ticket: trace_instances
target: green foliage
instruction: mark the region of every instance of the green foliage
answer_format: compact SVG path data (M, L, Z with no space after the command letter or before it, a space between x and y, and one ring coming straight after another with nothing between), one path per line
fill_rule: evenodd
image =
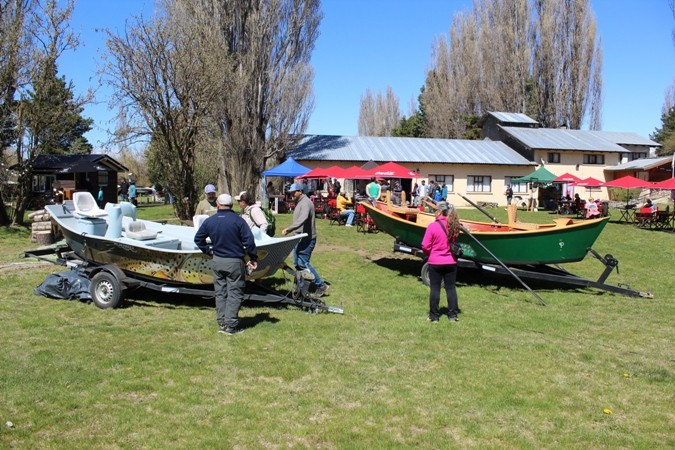
M421 260L391 252L393 238L382 233L365 234L318 219L318 244L311 261L331 284L326 303L345 306L345 314L308 314L296 307L246 302L240 313L245 333L232 337L217 334L213 300L136 291L128 293L126 307L104 311L82 302L47 299L33 295L32 289L58 268L35 264L31 270L1 267L0 338L6 349L0 353L1 448L94 448L106 441L122 448L393 448L675 448L675 429L671 419L674 376L672 334L675 266L667 263L667 252L675 243L675 234L609 223L594 248L602 255L610 253L620 260L620 273L613 271L607 282L628 284L638 289L654 291L655 299L629 298L589 289L568 289L542 284L535 287L548 306L540 306L524 289L488 274L459 272L460 323L426 323L429 290L418 279ZM592 279L600 275L601 265L592 257L564 268ZM17 253L18 236L3 241L4 229L0 229L0 254ZM280 272L268 282L285 294L290 284ZM521 213L523 222L548 222L550 214ZM291 223L290 213L276 216L281 229ZM480 213L460 209L462 219L480 219ZM162 207L139 209L139 216L160 211ZM505 221L507 212L496 208L490 212Z
M39 69L32 82L32 88L28 93L28 98L22 102L22 121L30 137L30 146L34 146L38 149L35 153L53 153L57 154L74 153L90 153L92 149L91 145L83 135L92 129L93 119L82 118L83 107L75 102L72 85L67 85L64 77L58 77L56 64L53 60L45 59L38 65Z
M669 109L669 111L661 115L662 127L657 129L650 136L651 139L663 145L657 152L659 156L671 155L671 154L675 153L675 106Z
M473 114L471 115L466 115L462 116L462 119L465 123L465 132L461 139L476 140L480 140L482 131L478 123L480 122L481 116Z
M399 127L394 128L392 131L392 136L397 137L426 137L426 124L424 104L420 101L425 89L423 85L420 91L421 93L418 97L418 109L409 118L403 117L400 122Z

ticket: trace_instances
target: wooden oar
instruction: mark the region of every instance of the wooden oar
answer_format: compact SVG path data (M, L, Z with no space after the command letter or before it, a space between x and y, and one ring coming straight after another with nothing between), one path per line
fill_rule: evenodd
M546 304L540 296L534 291L516 274L507 266L493 253L477 238L470 232L467 228L460 224L460 229L471 238L484 250L496 261L515 279L528 291L544 306L546 306Z
M453 193L457 195L458 195L488 217L494 222L497 224L500 224L499 220L495 217L493 216L481 207L465 196L458 193Z

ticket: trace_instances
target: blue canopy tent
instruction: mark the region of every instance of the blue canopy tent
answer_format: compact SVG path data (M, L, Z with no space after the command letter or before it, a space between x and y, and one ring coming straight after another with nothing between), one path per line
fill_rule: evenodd
M266 187L267 186L266 177L270 177L274 176L281 177L289 177L294 178L305 174L311 171L311 169L300 164L294 159L294 158L290 157L288 159L276 167L263 171L263 190L265 201L268 201ZM278 212L278 197L275 197L275 201L274 208L275 212Z
M263 172L264 177L272 176L287 177L297 177L308 173L311 169L302 165L297 162L290 156L288 159L279 165L271 169L269 169Z

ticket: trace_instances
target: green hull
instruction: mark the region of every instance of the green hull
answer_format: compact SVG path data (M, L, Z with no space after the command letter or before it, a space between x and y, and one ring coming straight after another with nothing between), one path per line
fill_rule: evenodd
M563 225L541 225L541 229L529 230L517 230L504 225L498 225L461 220L464 227L500 260L508 265L553 264L575 262L584 259L588 249L592 246L607 223L608 218L569 222L571 223ZM368 213L380 230L394 237L399 241L411 247L420 248L426 230L426 226L400 218L386 211L374 208L364 203ZM459 237L459 242L464 251L464 258L487 263L496 263L495 259L468 235L462 232Z

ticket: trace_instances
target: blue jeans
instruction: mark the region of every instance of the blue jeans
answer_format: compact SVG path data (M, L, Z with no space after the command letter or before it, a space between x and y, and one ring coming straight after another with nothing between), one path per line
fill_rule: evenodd
M325 284L323 280L319 275L315 268L311 265L310 260L312 253L316 243L316 239L301 239L293 250L293 262L296 269L301 270L307 269L314 275L315 279L314 283L318 286Z
M341 219L346 217L346 224L348 225L352 225L354 218L355 213L354 210L350 210L348 209L341 212L340 215Z

